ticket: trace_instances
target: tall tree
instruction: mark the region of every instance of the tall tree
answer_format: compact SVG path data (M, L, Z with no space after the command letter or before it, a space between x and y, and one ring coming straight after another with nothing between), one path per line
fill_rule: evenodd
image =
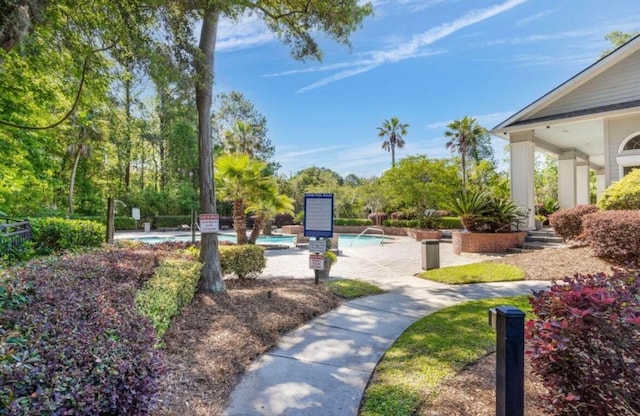
M321 58L321 50L311 33L322 32L340 43L349 45L349 35L359 27L364 17L372 13L372 4L361 5L359 0L345 0L338 2L327 0L308 2L301 2L297 0L283 0L275 2L240 2L228 0L222 1L203 0L191 2L171 1L166 14L171 24L172 32L184 47L178 52L190 56L195 63L196 85L196 102L198 110L200 189L202 213L215 213L215 191L212 170L213 163L211 129L211 110L213 79L214 57L218 21L221 15L237 19L245 13L255 13L262 18L267 27L275 33L283 42L292 46L291 53L294 59ZM224 285L220 271L216 234L204 234L202 238L200 260L204 264L198 289L201 292L224 291ZM203 19L198 48L194 48L189 41L192 37L191 18L195 16Z
M395 167L395 149L404 147L405 142L403 138L408 132L409 124L401 123L398 118L394 117L389 120L385 120L379 128L378 126L378 136L384 138L382 145L382 149L386 150L391 152L392 160L392 168Z
M216 107L213 119L214 144L228 152L233 152L237 150L238 146L237 138L250 134L251 142L243 141L247 151L239 150L251 155L255 158L269 163L275 153L275 149L267 135L267 121L265 116L256 109L252 102L247 99L241 92L233 91L229 93L221 93L216 96ZM274 171L280 166L275 166Z
M460 154L462 173L462 183L463 191L466 191L467 177L466 165L470 155L477 155L478 141L487 134L486 130L478 124L475 118L466 116L459 120L455 120L448 124L447 129L444 134L449 140L445 145L447 149Z

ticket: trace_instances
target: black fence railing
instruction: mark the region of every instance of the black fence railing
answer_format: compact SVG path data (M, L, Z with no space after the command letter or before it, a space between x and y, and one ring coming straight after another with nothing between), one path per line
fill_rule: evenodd
M0 254L4 254L4 251L21 246L26 241L31 240L31 226L29 220L15 220L8 218L0 218Z

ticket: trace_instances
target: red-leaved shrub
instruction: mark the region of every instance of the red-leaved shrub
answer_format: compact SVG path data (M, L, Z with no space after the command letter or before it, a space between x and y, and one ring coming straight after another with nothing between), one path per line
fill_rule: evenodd
M542 405L547 411L560 415L639 415L640 409L640 274L618 270L609 276L603 273L592 275L577 275L572 278L565 278L564 283L554 283L549 290L537 292L530 302L537 319L527 321L526 336L529 341L527 352L531 359L534 372L541 376L548 391L544 397Z
M579 205L573 208L565 209L555 212L548 217L549 223L556 233L562 237L564 241L579 239L582 232L582 216L598 211L598 208L594 205Z
M640 211L636 210L617 210L615 211L603 211L590 214L583 217L583 237L594 250L595 254L600 257L608 258L622 265L631 266L635 267L640 266Z
M158 389L158 379L163 370L158 352L154 346L156 342L155 333L150 321L137 312L134 301L137 287L152 275L158 257L156 251L113 249L112 250L33 261L23 267L7 270L0 286L0 415L147 415L153 410L154 396Z

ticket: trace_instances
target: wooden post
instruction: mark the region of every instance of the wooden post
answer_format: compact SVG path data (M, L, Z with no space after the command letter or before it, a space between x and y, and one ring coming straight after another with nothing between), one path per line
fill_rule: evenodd
M192 243L195 243L196 239L197 213L197 211L196 210L192 210L191 215L191 223L192 239Z
M115 201L113 197L109 197L108 200L107 209L106 242L109 244L113 244L114 240L114 233L115 225L114 227L115 217Z

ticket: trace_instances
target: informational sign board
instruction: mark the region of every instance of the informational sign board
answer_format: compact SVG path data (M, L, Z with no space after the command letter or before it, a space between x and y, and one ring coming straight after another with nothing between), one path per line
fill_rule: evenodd
M219 230L219 214L199 214L200 230L201 233L217 233Z
M304 203L304 236L313 237L326 237L331 238L333 235L333 222L334 200L334 195L330 193L313 193L309 194L305 194Z
M139 208L134 208L136 207L132 208L132 217L135 221L139 221L140 219L140 212Z
M315 270L324 270L324 255L320 254L310 254L309 259L309 268Z
M310 240L309 243L309 251L312 253L324 253L327 249L327 242L324 240Z

